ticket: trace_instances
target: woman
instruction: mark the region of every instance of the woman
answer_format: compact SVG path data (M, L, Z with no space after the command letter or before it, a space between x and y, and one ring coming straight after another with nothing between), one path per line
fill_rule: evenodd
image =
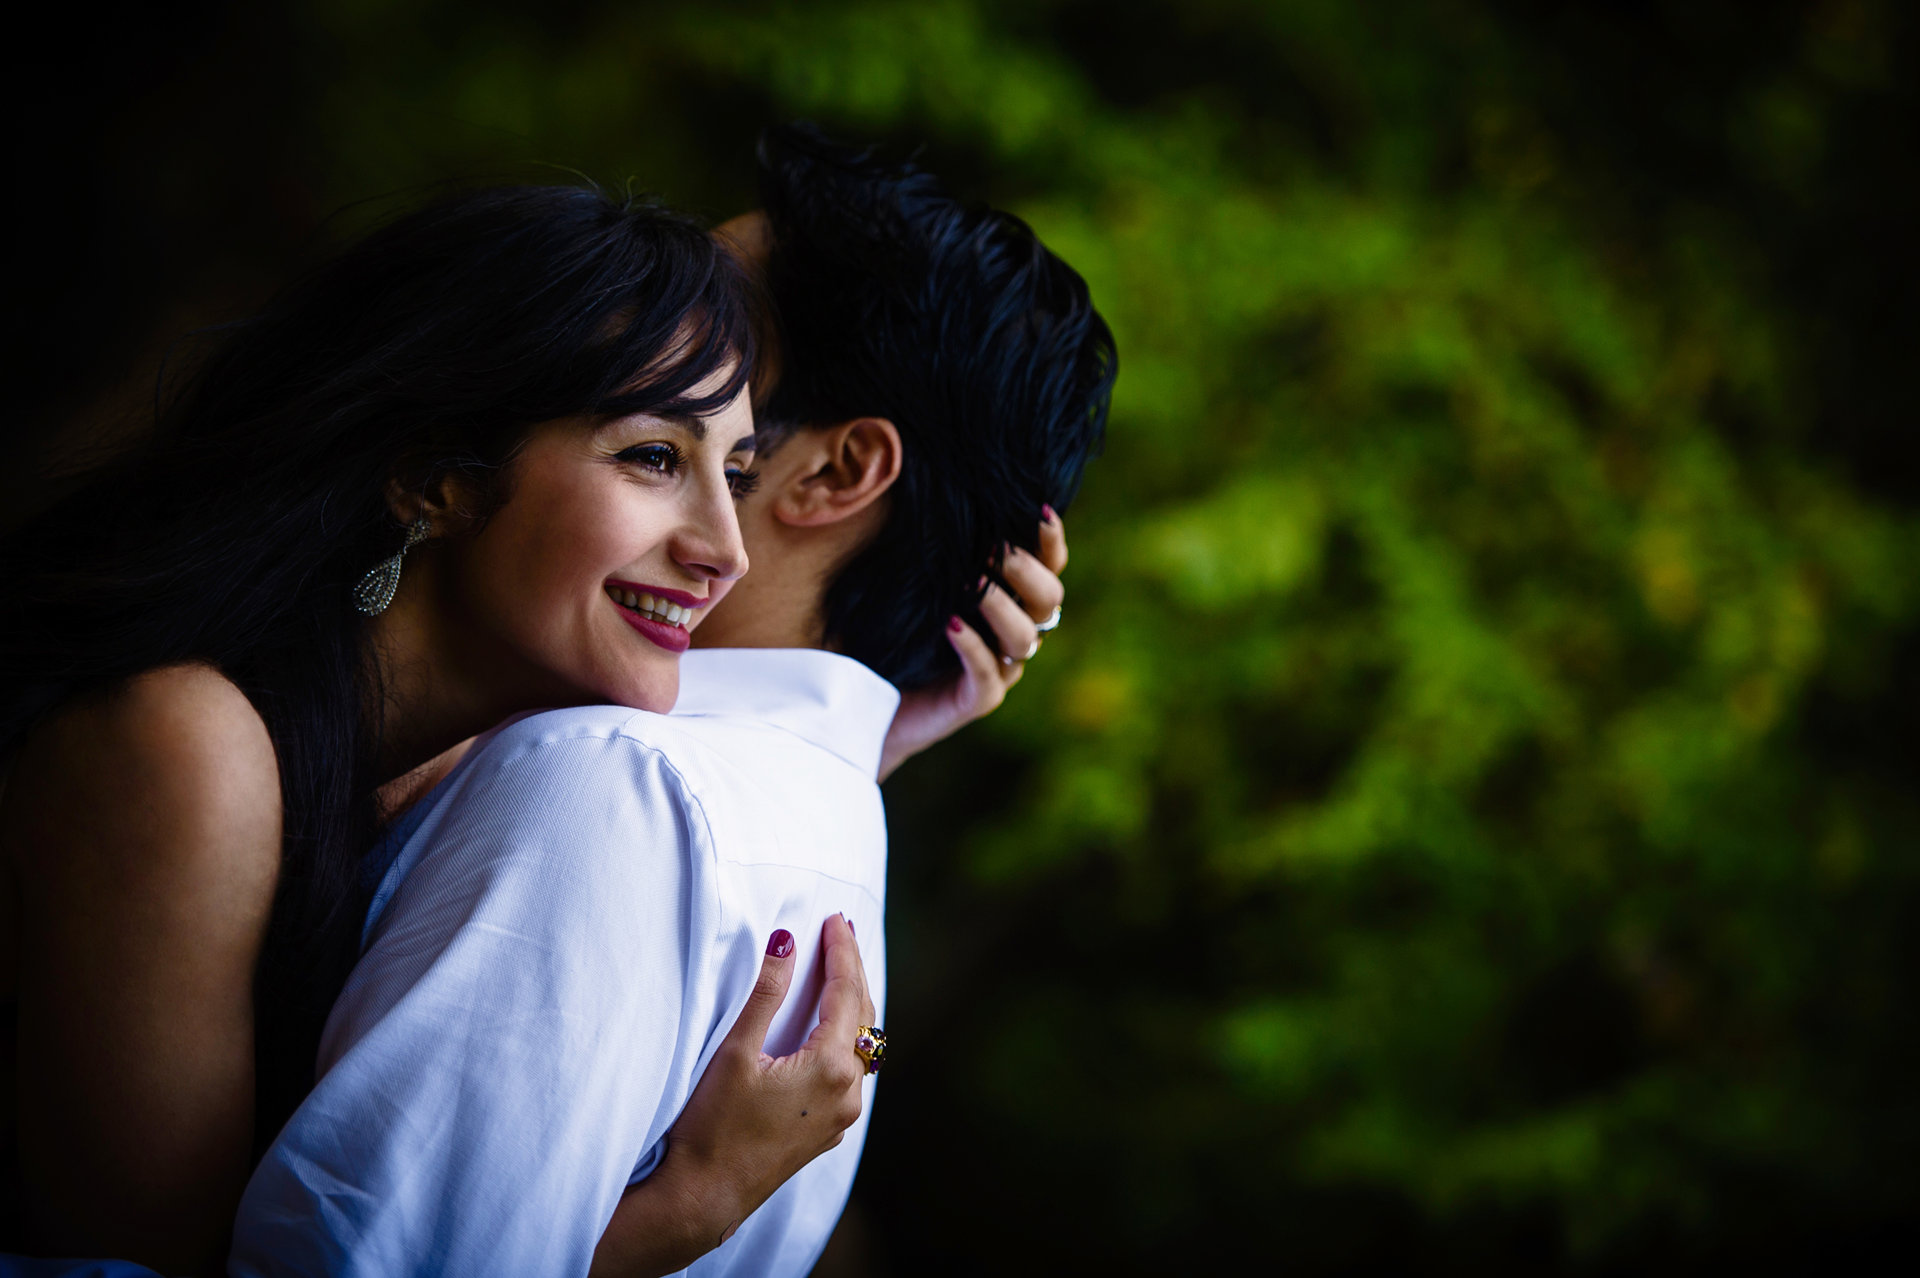
M298 284L214 353L162 415L155 438L7 540L0 569L18 608L1 646L9 698L0 744L14 755L0 805L0 982L18 994L19 1154L41 1250L128 1256L173 1272L216 1265L247 1168L308 1087L318 1030L353 956L365 903L362 856L454 745L519 710L599 701L668 710L677 684L666 650L602 628L587 608L612 560L665 556L715 592L745 569L728 494L751 482L750 417L742 396L751 344L733 265L689 222L580 190L503 190L454 198L397 222ZM829 1062L785 1061L783 1069L715 1071L689 1108L662 1169L628 1196L608 1233L622 1249L598 1258L611 1273L679 1268L689 1203L708 1242L825 1146L777 1121L795 1096L842 1101ZM383 565L396 555L442 558L439 595L385 615ZM679 1149L725 1153L689 1167ZM587 500L604 518L567 520Z

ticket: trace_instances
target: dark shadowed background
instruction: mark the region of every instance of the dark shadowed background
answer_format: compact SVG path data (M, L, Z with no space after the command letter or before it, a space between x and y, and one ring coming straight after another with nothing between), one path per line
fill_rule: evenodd
M723 218L751 205L755 132L788 116L908 146L966 193L1015 209L1086 275L1123 352L1109 446L1073 510L1067 619L1005 711L888 783L894 838L892 1057L853 1205L822 1274L1329 1272L1665 1273L1718 1264L1849 1269L1873 1244L1912 1239L1920 1188L1920 812L1920 474L1913 457L1917 261L1916 9L1899 1L1641 3L976 0L504 4L481 0L54 6L50 36L16 40L5 501L10 517L36 500L38 465L135 431L169 342L248 310L302 262L445 180L591 178Z

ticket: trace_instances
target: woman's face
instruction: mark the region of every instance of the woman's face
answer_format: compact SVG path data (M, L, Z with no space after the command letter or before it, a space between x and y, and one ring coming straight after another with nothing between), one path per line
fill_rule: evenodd
M569 419L536 427L510 466L508 498L476 534L437 543L443 561L432 575L445 593L438 612L449 629L427 647L456 667L442 672L502 702L500 710L607 702L665 713L677 698L679 656L688 646L688 633L748 566L734 510L735 492L751 482L752 416L745 393L707 419L634 416L591 426Z

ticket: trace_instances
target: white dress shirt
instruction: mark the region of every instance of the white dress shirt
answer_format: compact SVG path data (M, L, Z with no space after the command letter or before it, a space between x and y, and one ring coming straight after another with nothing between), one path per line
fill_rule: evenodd
M797 974L765 1046L774 1055L797 1050L817 1020L823 920L842 911L855 923L874 1004L884 1008L885 818L874 774L899 694L858 662L816 650L699 650L684 656L681 698L672 717L605 706L542 713L507 724L482 740L424 803L428 810L376 890L365 949L325 1027L318 1083L256 1169L240 1208L230 1269L237 1274L582 1275L624 1189L658 1163L666 1134L754 986L771 932L785 927L797 940ZM850 1192L873 1097L870 1078L862 1116L840 1146L810 1163L688 1273L805 1276L821 1253Z

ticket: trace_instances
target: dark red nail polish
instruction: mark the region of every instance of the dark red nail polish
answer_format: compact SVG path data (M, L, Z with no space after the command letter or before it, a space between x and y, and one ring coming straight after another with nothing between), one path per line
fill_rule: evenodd
M1041 514L1043 523L1050 524L1056 521L1057 517L1056 513L1050 504L1043 505Z
M857 931L851 917L843 914L843 918L846 920L850 933L854 933L857 937Z
M783 959L791 955L794 949L794 939L791 933L785 929L778 929L772 933L766 951L769 956Z
M956 615L949 618L948 627L949 632L957 634L964 628L964 623L960 617Z

